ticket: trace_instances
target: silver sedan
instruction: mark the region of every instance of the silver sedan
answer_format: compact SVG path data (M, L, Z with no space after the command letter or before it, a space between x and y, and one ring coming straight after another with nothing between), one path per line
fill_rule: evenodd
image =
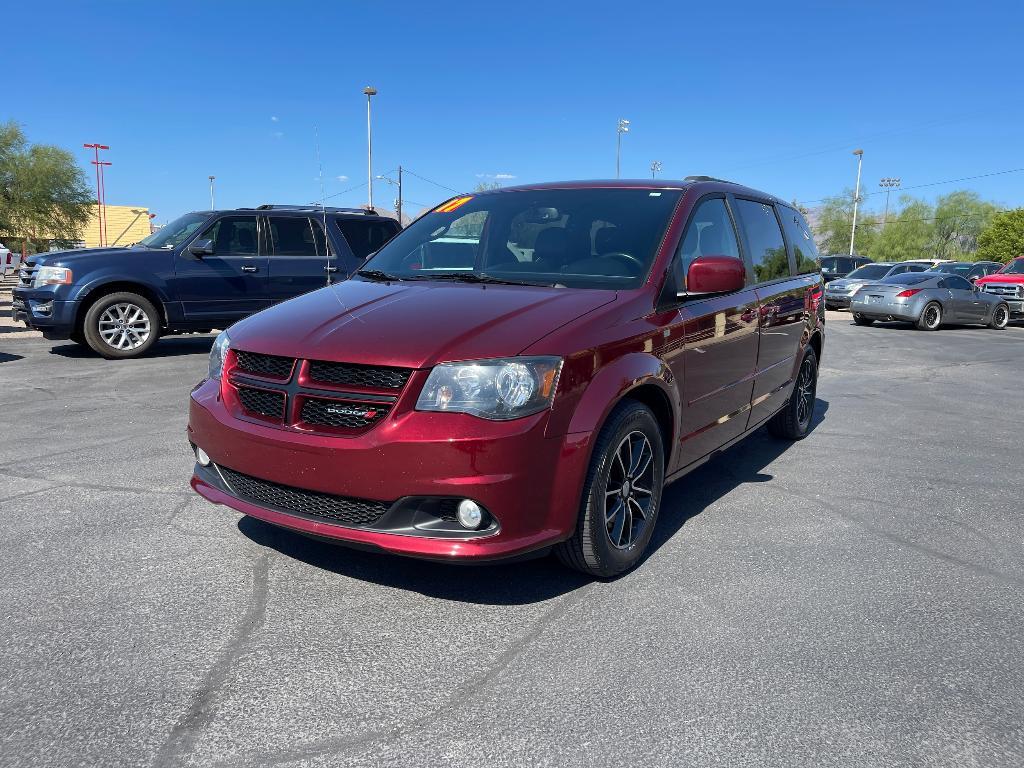
M986 293L960 276L940 273L916 273L895 275L860 287L852 298L850 308L857 325L869 325L876 321L895 320L912 322L920 330L937 330L942 324L983 324L995 329L1006 328L1010 315L1009 307L1001 296Z

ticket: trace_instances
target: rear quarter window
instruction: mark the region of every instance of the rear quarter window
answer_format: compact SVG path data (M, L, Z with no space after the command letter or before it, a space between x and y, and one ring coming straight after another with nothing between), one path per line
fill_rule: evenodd
M802 215L797 211L784 206L779 206L778 210L783 223L783 227L793 252L797 274L804 274L818 272L820 268L820 258L811 233ZM836 259L842 271L850 271L851 267L848 259Z

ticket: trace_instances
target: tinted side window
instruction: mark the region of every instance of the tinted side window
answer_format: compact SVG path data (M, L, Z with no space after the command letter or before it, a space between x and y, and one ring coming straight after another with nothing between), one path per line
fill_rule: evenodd
M789 263L784 241L772 206L757 202L745 200L736 200L739 211L740 223L746 234L751 250L751 256L756 282L764 282L790 276Z
M355 219L337 219L337 225L353 253L360 260L364 259L384 245L397 232L397 224L377 221L367 221Z
M228 216L218 220L201 235L199 239L209 239L213 241L214 253L219 256L232 255L253 256L257 255L257 220L255 216Z
M968 281L961 277L953 275L945 279L946 287L950 289L972 291L973 287Z
M271 238L273 245L273 253L278 256L317 256L317 250L313 232L308 218L302 217L272 217L268 219Z
M691 217L674 263L674 284L681 288L685 287L685 278L690 265L696 257L704 255L720 255L740 258L735 231L724 200L720 198L712 198L699 203Z
M797 274L804 274L818 272L820 259L811 233L800 213L784 206L779 206L778 211L784 227L786 235L794 252ZM852 259L839 259L844 272L852 271Z

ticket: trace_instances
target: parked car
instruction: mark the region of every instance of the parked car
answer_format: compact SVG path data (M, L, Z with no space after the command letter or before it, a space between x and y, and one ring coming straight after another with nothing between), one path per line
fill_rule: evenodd
M217 330L264 308L351 275L360 264L399 230L398 221L361 209L265 205L258 208L188 213L131 247L67 251L31 256L20 270L20 284L13 290L13 317L38 330L48 339L69 339L88 346L105 358L129 358L144 354L161 335Z
M383 247L352 279L260 312L221 334L212 348L209 377L192 391L188 435L197 455L191 486L210 501L306 534L395 553L447 561L477 561L523 556L554 547L565 564L590 574L610 577L637 565L651 539L665 482L677 479L765 423L779 438L802 439L811 428L823 334L822 286L813 239L801 214L778 198L731 183L693 176L682 183L659 180L556 183L457 196L426 214Z
M842 278L829 282L825 289L825 308L830 309L842 309L849 308L851 299L863 285L881 280L886 277L911 272L923 272L931 266L930 262L921 261L905 261L899 262L873 263L860 267L849 274L846 278Z
M830 256L822 257L820 261L821 267L821 272L823 279L826 285L833 280L845 277L851 272L856 269L867 264L873 263L871 259L861 256L852 255L848 256Z
M939 272L949 274L955 274L972 282L980 278L996 272L1004 265L999 262L983 261L975 262L945 262L930 268L928 272Z
M975 284L979 286L985 291L1003 299L1009 307L1013 315L1024 315L1024 257L1018 257L1008 262L997 272L976 280Z
M918 274L903 274L891 276L862 287L852 299L851 308L856 325L869 325L878 320L900 320L914 323L919 330L937 330L944 324L982 324L998 330L1005 329L1010 317L1009 307L1002 298L985 292L962 277L951 274L926 272Z
M0 243L0 278L14 273L19 269L21 260L21 254L10 250Z

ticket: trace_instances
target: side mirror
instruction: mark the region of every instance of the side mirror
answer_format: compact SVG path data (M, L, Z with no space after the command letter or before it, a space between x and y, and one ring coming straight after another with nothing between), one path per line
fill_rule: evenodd
M685 291L681 291L676 295L680 298L706 294L735 292L744 288L746 276L743 262L738 258L719 255L705 255L696 258L691 262L687 274Z
M210 239L201 239L194 242L188 247L188 251L194 256L198 258L208 255L212 255L214 252L213 241Z

